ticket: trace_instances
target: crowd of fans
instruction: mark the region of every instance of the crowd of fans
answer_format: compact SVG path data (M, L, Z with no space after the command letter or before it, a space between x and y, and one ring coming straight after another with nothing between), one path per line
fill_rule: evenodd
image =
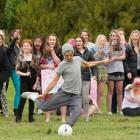
M88 62L95 61L95 66L88 68L82 67L81 72L82 86L80 95L82 100L82 105L81 116L87 121L89 120L89 116L94 113L102 113L102 105L105 88L107 85L107 114L112 116L112 113L118 113L122 115L133 116L140 115L140 98L138 97L140 93L140 84L139 80L140 72L140 34L139 30L133 30L130 34L128 41L127 42L125 38L125 34L124 29L120 28L111 30L109 37L103 34L99 34L96 39L95 43L90 42L90 33L88 29L83 29L77 37L68 39L67 43L72 44L74 51L73 55L79 57ZM14 114L16 123L21 122L23 110L25 105L26 99L21 97L23 92L37 92L42 95L42 88L43 76L42 71L45 70L56 71L58 64L64 59L64 55L62 53L62 49L58 38L55 34L51 34L46 37L42 35L38 35L33 39L22 39L22 31L18 29L11 31L9 43L5 44L5 36L4 32L0 29L0 104L1 112L5 117L9 117L8 110L7 100L5 95L7 90L10 77L12 81L14 86L15 94L13 101L14 102L13 109ZM28 118L29 122L34 122L35 120L33 116L35 112L39 114L46 113L46 124L50 121L52 112L57 112L57 114L61 115L61 120L63 123L66 122L66 116L71 114L68 106L64 106L54 111L49 111L43 112L40 108L34 109L34 103L32 100L28 100L29 102L29 109ZM51 100L55 93L52 90L46 97L47 101ZM52 78L48 79L51 83ZM109 60L107 61L104 64L104 60Z

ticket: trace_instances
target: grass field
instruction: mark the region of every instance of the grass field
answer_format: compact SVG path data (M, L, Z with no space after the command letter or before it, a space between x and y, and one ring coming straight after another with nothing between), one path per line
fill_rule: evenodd
M98 115L91 117L89 122L84 122L82 118L82 116L77 123L73 128L73 135L69 137L61 137L57 135L57 130L60 124L60 120L58 120L56 116L53 116L51 122L47 124L45 122L45 116L43 115L35 115L36 122L34 123L29 123L28 120L28 114L27 110L28 106L28 102L25 108L22 120L22 122L18 124L16 124L14 120L15 120L12 109L13 104L12 106L13 95L14 95L12 86L10 83L10 86L8 90L8 95L9 111L10 113L9 118L4 118L1 114L0 119L0 140L139 140L140 138L140 118L138 117L131 118L129 117L125 117L120 115L116 115L108 116L107 114L103 113L102 115ZM105 108L104 106L104 110L105 112Z

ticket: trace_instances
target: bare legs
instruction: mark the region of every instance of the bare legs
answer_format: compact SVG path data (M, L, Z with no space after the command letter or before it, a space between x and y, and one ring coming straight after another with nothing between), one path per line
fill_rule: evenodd
M99 84L98 82L97 93L97 103L100 110L101 112L102 104L103 96L103 92L105 85L105 83L101 82Z
M114 88L114 84L116 84L116 89L117 97L118 107L118 111L121 112L122 100L122 93L123 81L109 81L108 86L107 102L107 108L108 112L112 112L111 111L112 97Z

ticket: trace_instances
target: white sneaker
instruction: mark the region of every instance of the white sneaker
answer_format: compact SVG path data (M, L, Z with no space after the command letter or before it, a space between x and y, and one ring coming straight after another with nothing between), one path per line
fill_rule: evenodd
M108 115L112 115L112 112L108 112Z
M43 114L43 111L40 109L39 108L37 114L39 115Z
M120 115L124 115L123 114L122 110L120 113L119 111Z
M35 100L38 96L39 94L36 92L23 92L21 95L22 98L25 98L30 99L34 101L35 101Z

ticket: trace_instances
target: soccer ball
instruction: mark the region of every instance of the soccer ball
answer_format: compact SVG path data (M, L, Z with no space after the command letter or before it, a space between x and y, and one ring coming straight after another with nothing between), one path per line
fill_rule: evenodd
M73 129L72 131L72 127L66 124L62 124L59 128L58 131L58 135L61 136L68 136L72 135Z

